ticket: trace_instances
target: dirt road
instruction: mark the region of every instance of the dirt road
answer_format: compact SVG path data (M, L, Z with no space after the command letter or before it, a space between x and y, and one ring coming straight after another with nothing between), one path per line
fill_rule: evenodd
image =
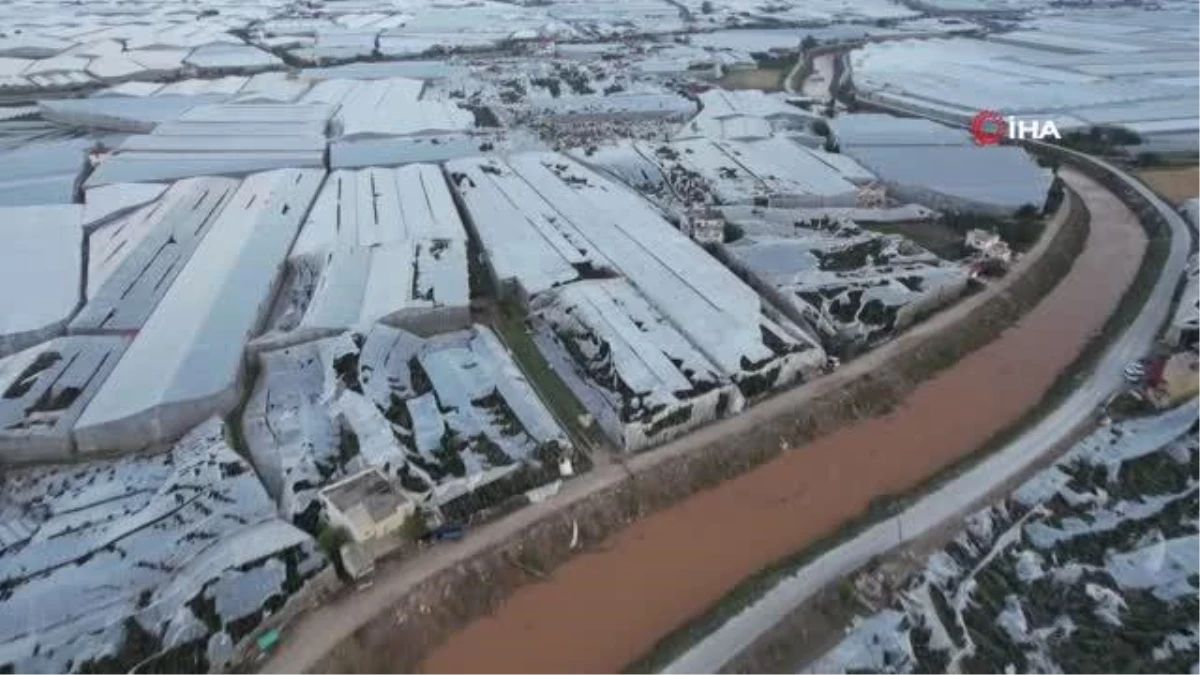
M440 646L423 665L429 672L610 672L623 667L684 621L704 610L744 578L768 564L827 535L864 510L877 496L906 491L986 441L1034 405L1108 317L1136 272L1146 242L1133 214L1087 186L1098 214L1084 250L1061 283L1022 320L996 340L920 386L890 414L841 430L633 524L609 541L601 552L576 558L559 568L548 581L519 589L496 615L479 620ZM796 406L795 396L784 396L766 403L729 422L753 424L779 409L781 398ZM714 425L699 433L731 432L732 426Z

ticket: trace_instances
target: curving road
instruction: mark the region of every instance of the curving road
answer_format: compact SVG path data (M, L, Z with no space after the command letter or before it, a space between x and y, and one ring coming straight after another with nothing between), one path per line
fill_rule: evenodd
M1123 371L1128 362L1147 353L1172 309L1172 299L1179 279L1186 267L1191 238L1183 218L1148 188L1111 164L1070 150L1079 161L1089 162L1108 170L1150 201L1166 220L1171 230L1171 246L1168 258L1145 306L1120 339L1110 346L1090 376L1056 410L1029 431L970 470L926 496L895 517L874 526L823 555L772 590L666 667L666 673L709 673L717 671L819 590L861 567L871 559L959 519L983 495L999 487L1041 458L1074 430L1094 418L1097 410L1123 383ZM1095 216L1110 207L1115 197L1078 172L1064 167L1059 174L1081 195Z

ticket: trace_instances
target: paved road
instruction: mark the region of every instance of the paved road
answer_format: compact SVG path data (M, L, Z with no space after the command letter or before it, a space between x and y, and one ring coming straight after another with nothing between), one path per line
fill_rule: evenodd
M527 507L502 519L471 531L465 541L437 546L401 564L381 566L372 586L363 591L344 595L309 612L283 629L283 641L261 670L265 672L299 673L308 671L335 646L359 628L396 604L410 589L447 567L468 559L493 546L509 540L532 523L610 487L652 466L721 439L737 436L774 418L790 415L812 399L839 388L863 374L877 369L894 357L925 341L929 336L951 327L975 308L1006 292L1025 269L1044 252L1069 210L1062 207L1048 226L1049 231L1004 279L910 329L892 341L847 364L834 373L797 388L783 392L747 409L742 414L715 422L649 452L638 454L623 463L603 464L566 485L556 497Z
M1148 351L1165 319L1171 314L1173 294L1186 267L1191 241L1183 218L1145 186L1107 163L1073 152L1084 161L1091 161L1118 175L1151 202L1165 217L1171 229L1171 250L1155 287L1138 317L1117 342L1110 347L1092 374L1059 408L1032 429L972 469L928 495L897 516L880 523L825 554L768 592L765 596L668 665L664 673L714 673L820 589L855 570L873 558L959 519L980 497L997 488L1039 459L1071 432L1087 422L1112 393L1122 386L1124 366ZM1079 192L1096 219L1110 207L1114 196L1074 170L1065 167L1059 171L1065 181Z

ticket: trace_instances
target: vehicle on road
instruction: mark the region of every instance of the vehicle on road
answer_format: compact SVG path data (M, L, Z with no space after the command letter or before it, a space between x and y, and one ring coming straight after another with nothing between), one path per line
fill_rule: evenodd
M448 523L438 526L422 536L421 540L430 542L449 541L458 541L463 538L465 529L463 525Z

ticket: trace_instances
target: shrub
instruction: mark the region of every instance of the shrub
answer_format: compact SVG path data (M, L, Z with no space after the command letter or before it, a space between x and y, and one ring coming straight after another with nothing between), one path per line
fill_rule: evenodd
M405 519L404 523L399 527L399 534L405 539L411 541L417 541L423 538L430 531L423 514L419 511L415 511Z
M344 527L334 527L324 522L319 529L317 537L317 543L330 559L336 559L340 564L340 550L343 545L352 540L349 531Z

